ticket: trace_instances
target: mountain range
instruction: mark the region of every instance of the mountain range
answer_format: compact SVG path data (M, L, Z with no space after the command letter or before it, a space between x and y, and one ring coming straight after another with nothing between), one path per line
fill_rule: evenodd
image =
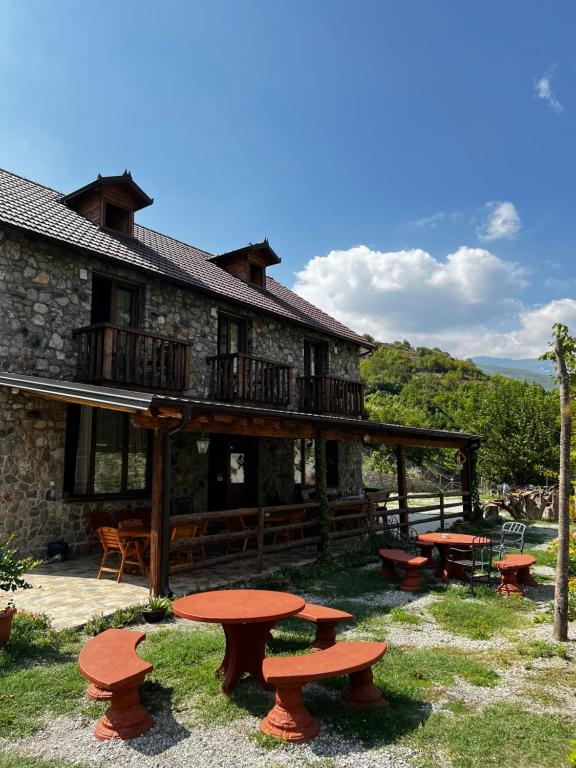
M479 356L471 359L477 366L486 373L490 375L499 375L515 379L537 382L547 389L552 389L554 386L554 365L552 361L533 359L520 359Z

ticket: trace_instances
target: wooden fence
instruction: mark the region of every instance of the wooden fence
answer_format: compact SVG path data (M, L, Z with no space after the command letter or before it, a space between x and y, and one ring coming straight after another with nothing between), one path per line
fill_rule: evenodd
M255 572L263 571L265 556L291 549L321 545L320 525L317 512L320 506L314 501L300 504L238 509L205 513L200 515L181 515L171 518L171 523L190 522L197 524L202 534L193 539L194 562L171 565L171 571L206 569L221 564L251 558L255 560ZM395 529L436 522L444 529L446 520L462 517L462 500L468 494L456 492L440 493L433 494L418 493L399 496L371 494L372 499L337 501L330 504L332 515L330 537L333 542L360 537L377 536ZM409 515L415 512L437 512L428 516L409 521ZM410 506L410 502L428 500L435 502L421 506ZM460 508L458 512L448 511Z

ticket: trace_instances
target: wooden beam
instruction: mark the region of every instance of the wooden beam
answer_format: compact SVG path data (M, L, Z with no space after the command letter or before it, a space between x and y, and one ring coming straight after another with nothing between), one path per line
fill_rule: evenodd
M461 452L465 459L461 466L460 475L461 483L463 515L465 520L470 521L472 517L472 500L470 492L472 484L471 469L472 462L471 459L471 451L468 449Z
M158 596L162 594L162 524L164 511L163 506L164 477L165 473L164 463L166 435L165 430L156 429L154 432L151 517L150 564L150 588L153 595Z
M405 452L403 445L396 445L397 471L397 489L399 497L406 497L407 493L406 486L406 475ZM401 505L400 518L400 523L403 531L408 534L409 522L408 502L406 498L404 505Z

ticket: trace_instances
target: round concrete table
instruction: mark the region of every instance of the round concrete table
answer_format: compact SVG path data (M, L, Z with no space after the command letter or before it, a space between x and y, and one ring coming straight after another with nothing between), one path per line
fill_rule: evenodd
M467 549L472 549L473 546L482 546L491 544L489 537L475 536L469 534L451 533L425 533L418 535L417 541L432 543L437 547L440 557L440 564L435 574L445 582L451 577L457 578L464 581L468 580L467 576L463 568L447 561L447 553L450 548Z
M223 679L221 688L225 692L229 692L245 673L251 674L264 689L269 687L263 678L262 665L265 655L265 644L271 630L279 620L295 615L304 608L305 600L295 595L274 591L241 589L206 592L184 597L174 602L173 611L175 615L189 620L222 624L226 640L225 656L217 672Z

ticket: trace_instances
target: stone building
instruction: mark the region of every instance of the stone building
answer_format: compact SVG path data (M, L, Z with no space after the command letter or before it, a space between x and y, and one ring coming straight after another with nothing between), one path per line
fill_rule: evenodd
M266 241L218 257L135 224L134 213L153 202L128 175L100 178L68 196L4 171L0 176L0 371L26 377L186 395L195 399L362 417L359 353L371 346L364 339L298 297L267 274L280 260ZM135 430L124 413L39 396L28 388L0 387L0 538L14 534L19 548L43 556L50 541L65 540L75 552L84 550L88 542L88 514L95 508L150 504L151 457L147 430ZM217 435L206 455L197 453L195 433L185 432L173 439L172 511L195 513L226 507L289 503L301 499L300 487L312 481L300 465L302 451L310 453L311 445L286 438ZM354 445L329 446L330 477L335 493L352 494L362 487L359 442Z

